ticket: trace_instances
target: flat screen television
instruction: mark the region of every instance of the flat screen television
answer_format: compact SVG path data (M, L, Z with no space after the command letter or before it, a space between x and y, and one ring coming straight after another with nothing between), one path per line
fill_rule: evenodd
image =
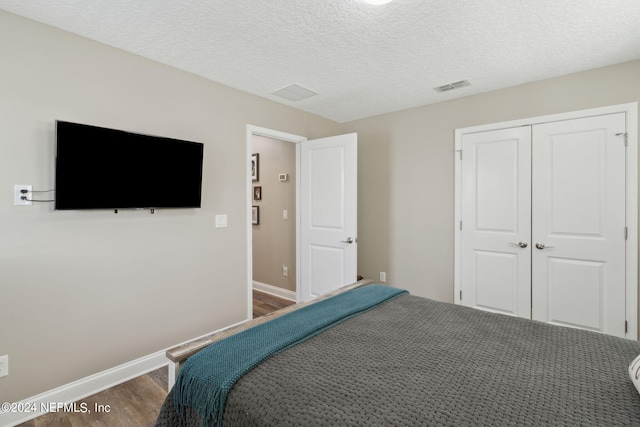
M203 143L146 135L57 120L56 128L55 210L113 209L201 208Z

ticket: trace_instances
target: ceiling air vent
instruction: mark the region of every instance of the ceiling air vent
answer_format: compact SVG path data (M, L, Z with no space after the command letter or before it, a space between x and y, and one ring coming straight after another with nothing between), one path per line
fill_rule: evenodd
M463 81L460 81L448 84L438 87L433 88L436 92L440 93L450 91L456 89L462 88L463 87L470 86L470 85L469 81L465 80L461 80Z
M291 85L273 92L274 95L281 97L293 102L298 101L317 95L317 93L296 84Z

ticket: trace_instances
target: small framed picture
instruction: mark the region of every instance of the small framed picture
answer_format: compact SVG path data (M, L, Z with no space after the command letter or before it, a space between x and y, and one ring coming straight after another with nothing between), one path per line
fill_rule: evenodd
M252 206L252 224L254 225L258 225L259 223L259 206Z
M251 157L251 173L252 181L255 182L259 181L259 155L258 153L254 153Z
M253 189L253 200L258 201L262 200L262 193L261 186L254 186Z

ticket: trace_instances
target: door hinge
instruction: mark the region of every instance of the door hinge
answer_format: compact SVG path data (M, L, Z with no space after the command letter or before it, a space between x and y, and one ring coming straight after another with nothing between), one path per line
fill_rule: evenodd
M460 300L462 300L462 290L460 290L459 293Z
M625 227L624 230L624 239L625 241L628 240L628 227Z
M459 159L462 160L462 149L458 150L456 150L459 154Z
M624 138L624 145L625 147L628 146L628 134L626 133L617 133L614 135L619 136L623 136Z
M628 323L625 319L625 333L629 332L628 331Z
M463 228L463 224L461 220L459 223L459 229L462 230Z

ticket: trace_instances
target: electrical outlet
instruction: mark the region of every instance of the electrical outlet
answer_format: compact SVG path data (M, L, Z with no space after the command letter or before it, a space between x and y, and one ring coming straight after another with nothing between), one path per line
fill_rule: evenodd
M380 272L379 279L382 282L386 282L386 272Z
M8 376L9 372L8 355L3 355L5 356L0 356L0 377Z
M282 275L286 277L288 277L288 267L285 265L283 265L282 268Z
M32 198L32 185L14 185L14 205L19 206L28 206L33 204L33 202L28 200Z

